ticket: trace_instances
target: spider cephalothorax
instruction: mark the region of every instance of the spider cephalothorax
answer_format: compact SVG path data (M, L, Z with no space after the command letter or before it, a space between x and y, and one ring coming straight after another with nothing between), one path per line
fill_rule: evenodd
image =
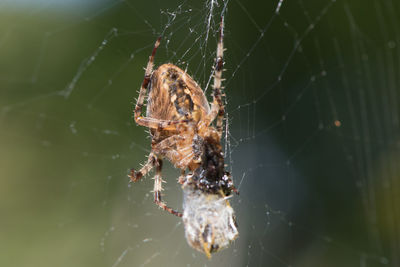
M198 85L185 71L170 63L161 65L153 72L153 63L155 54L162 38L157 39L147 66L134 113L136 123L149 128L152 139L151 152L146 163L139 171L131 170L130 177L132 181L136 182L145 175L155 166L156 172L154 186L154 202L165 210L184 219L187 240L191 246L203 252L207 255L225 247L238 236L233 209L229 205L227 198L235 189L229 173L225 171L224 156L222 151L221 140L223 129L224 108L221 91L223 60L223 18L221 18L220 31L214 73L213 98L211 108L203 91ZM184 195L184 210L183 214L167 206L161 199L162 183L161 171L163 158L167 159L177 168L181 169L181 175L178 181L182 184ZM141 115L146 94L148 90L146 118Z

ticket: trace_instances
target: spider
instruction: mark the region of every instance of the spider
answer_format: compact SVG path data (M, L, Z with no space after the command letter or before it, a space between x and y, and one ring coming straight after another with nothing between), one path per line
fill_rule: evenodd
M220 248L228 246L224 243L217 241L225 236L215 222L195 224L190 227L190 223L194 223L193 218L199 215L200 221L207 221L209 211L196 214L196 200L203 198L202 202L208 210L224 212L223 205L227 207L228 224L235 229L229 237L225 238L231 241L237 237L236 223L233 212L226 198L233 191L238 193L232 182L229 172L225 171L224 158L221 143L221 138L223 131L223 122L225 111L222 99L221 87L223 67L223 16L221 19L214 71L213 100L210 106L201 88L185 71L170 63L164 64L153 70L154 58L161 41L161 36L156 41L147 65L134 112L134 119L137 124L149 128L152 139L150 152L147 162L140 170L131 169L129 176L134 183L139 180L155 167L156 171L154 179L154 202L160 207L168 212L184 219L186 230L193 228L195 231L186 231L188 242L195 248L206 253L207 257ZM181 169L181 175L178 180L184 190L185 197L188 201L184 210L184 214L167 206L161 199L162 181L161 172L164 158L168 159L176 168ZM142 116L142 111L146 94L148 90L146 117ZM215 122L215 126L211 125Z

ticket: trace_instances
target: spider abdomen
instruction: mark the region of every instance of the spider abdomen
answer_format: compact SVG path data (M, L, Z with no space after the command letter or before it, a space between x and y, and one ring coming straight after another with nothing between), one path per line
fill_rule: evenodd
M208 115L210 109L206 98L202 90L192 78L188 74L178 67L172 64L163 64L152 73L148 99L147 112L147 116L155 119L170 120L175 120L192 119L197 122Z

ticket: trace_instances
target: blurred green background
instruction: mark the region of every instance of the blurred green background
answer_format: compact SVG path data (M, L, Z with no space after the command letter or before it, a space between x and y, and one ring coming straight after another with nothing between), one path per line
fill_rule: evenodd
M0 266L383 266L400 266L399 161L400 7L396 1L300 0L282 2L279 14L275 12L278 1L86 1L19 1L0 1ZM232 199L239 226L240 236L230 248L214 255L210 261L187 245L181 220L160 210L153 204L151 175L138 184L128 184L127 172L131 168L140 166L149 152L150 142L146 129L134 125L132 111L154 41L162 33L163 39L156 57L156 65L171 62L187 70L210 95L211 64L214 60L219 19L225 2L227 6L225 13L225 79L229 128L224 141L228 166L241 193ZM169 205L181 209L182 193L176 181L180 172L165 164L165 198Z

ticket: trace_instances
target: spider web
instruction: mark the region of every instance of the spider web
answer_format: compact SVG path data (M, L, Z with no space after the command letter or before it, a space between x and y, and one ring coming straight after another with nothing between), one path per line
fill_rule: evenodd
M34 2L20 0L0 3L0 176L1 237L0 266L343 266L400 266L400 238L399 125L400 41L399 6L395 1L301 0L292 1L280 0L255 3L233 0L136 2L132 1L42 1ZM210 96L218 29L221 14L225 19L225 79L227 116L224 143L227 164L241 195L232 197L232 205L236 212L240 236L229 248L214 255L210 261L187 245L181 220L158 209L153 203L151 175L136 184L128 184L127 171L145 162L151 143L144 128L133 125L132 112L150 52L157 37L163 36L155 61L156 66L169 61L186 70ZM176 181L180 173L166 163L163 171L165 199L170 207L182 208L182 191Z

